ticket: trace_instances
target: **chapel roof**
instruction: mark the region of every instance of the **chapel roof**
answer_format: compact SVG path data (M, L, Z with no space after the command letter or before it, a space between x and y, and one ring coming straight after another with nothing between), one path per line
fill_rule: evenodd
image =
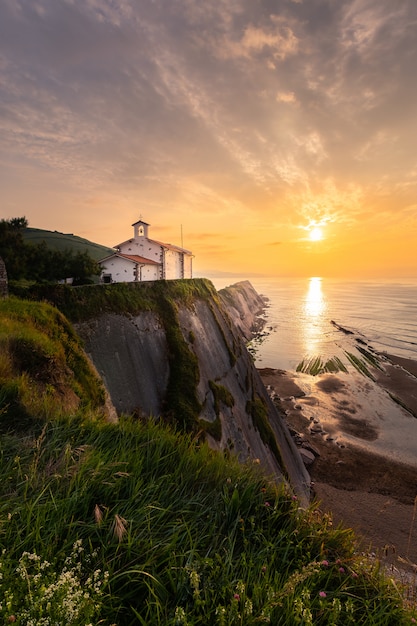
M154 240L148 239L148 241L150 241L164 247L165 248L174 250L185 253L186 254L192 255L192 252L188 250L178 246L161 242Z
M124 254L119 252L115 252L115 253L101 260L100 262L103 262L115 256L129 260L135 263L150 265L160 265L160 263L151 259L148 259L144 257L137 255L132 255Z
M192 255L192 252L188 250L172 244L169 244L152 239L148 238L145 239L149 242L156 244L165 248L168 249L176 251L181 252L188 255ZM136 240L133 238L131 238L114 246L112 247L116 248L119 248L129 243L134 243L132 242Z

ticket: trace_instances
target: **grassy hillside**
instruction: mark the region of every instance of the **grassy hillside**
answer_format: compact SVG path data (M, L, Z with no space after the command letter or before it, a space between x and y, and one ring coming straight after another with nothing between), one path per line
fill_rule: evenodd
M413 623L415 615L403 605L399 589L364 558L355 556L351 532L333 527L329 517L322 517L315 509L301 510L291 494L270 484L256 467L240 466L233 457L217 454L194 439L153 422L139 423L126 417L117 424L107 424L102 417L102 387L91 372L69 323L50 305L13 299L0 301L0 470L0 615L4 623L35 624L182 625L329 624L403 625ZM68 394L79 399L73 403L58 400Z
M66 234L55 231L50 231L28 227L21 230L25 243L38 244L44 242L50 247L60 251L71 250L75 253L82 252L87 252L96 262L114 252L113 249L90 241L72 234Z
M99 411L104 408L105 394L104 387L86 357L79 339L70 323L57 309L46 303L30 302L11 297L7 299L0 299L0 417L0 433L3 427L9 427L12 419L14 425L36 418L45 419L83 410ZM9 417L6 422L2 415Z

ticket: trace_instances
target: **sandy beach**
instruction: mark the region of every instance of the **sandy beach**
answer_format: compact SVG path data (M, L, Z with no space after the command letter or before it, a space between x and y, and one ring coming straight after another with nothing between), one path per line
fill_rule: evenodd
M372 553L395 569L417 572L417 361L380 353L379 366L371 369L373 380L355 371L320 374L316 376L268 368L259 369L263 381L275 403L289 426L296 442L303 454L312 482L312 497L318 500L322 512L331 512L334 521L354 530L358 540L358 549Z

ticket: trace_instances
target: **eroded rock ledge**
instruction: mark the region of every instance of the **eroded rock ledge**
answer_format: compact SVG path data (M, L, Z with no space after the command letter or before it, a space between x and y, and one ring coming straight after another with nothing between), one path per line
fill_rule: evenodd
M138 415L175 419L188 429L205 432L207 440L213 448L237 454L242 461L251 459L262 466L266 473L276 478L289 480L297 494L305 503L309 499L310 479L286 425L270 399L245 345L256 325L256 320L266 302L247 281L217 293L209 281L198 279L190 281L168 281L170 285L131 285L130 290L137 290L140 297L146 292L147 309L127 313L108 310L76 323L77 331L84 341L86 349L106 385L118 413L134 413ZM111 285L107 292L110 299L120 289L120 285ZM148 304L155 295L154 305Z

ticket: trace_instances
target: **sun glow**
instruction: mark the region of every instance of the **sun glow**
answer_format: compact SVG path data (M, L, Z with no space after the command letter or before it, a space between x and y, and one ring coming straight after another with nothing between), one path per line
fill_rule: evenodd
M323 239L323 231L320 227L316 226L314 227L313 227L309 233L309 237L310 241L319 241Z

